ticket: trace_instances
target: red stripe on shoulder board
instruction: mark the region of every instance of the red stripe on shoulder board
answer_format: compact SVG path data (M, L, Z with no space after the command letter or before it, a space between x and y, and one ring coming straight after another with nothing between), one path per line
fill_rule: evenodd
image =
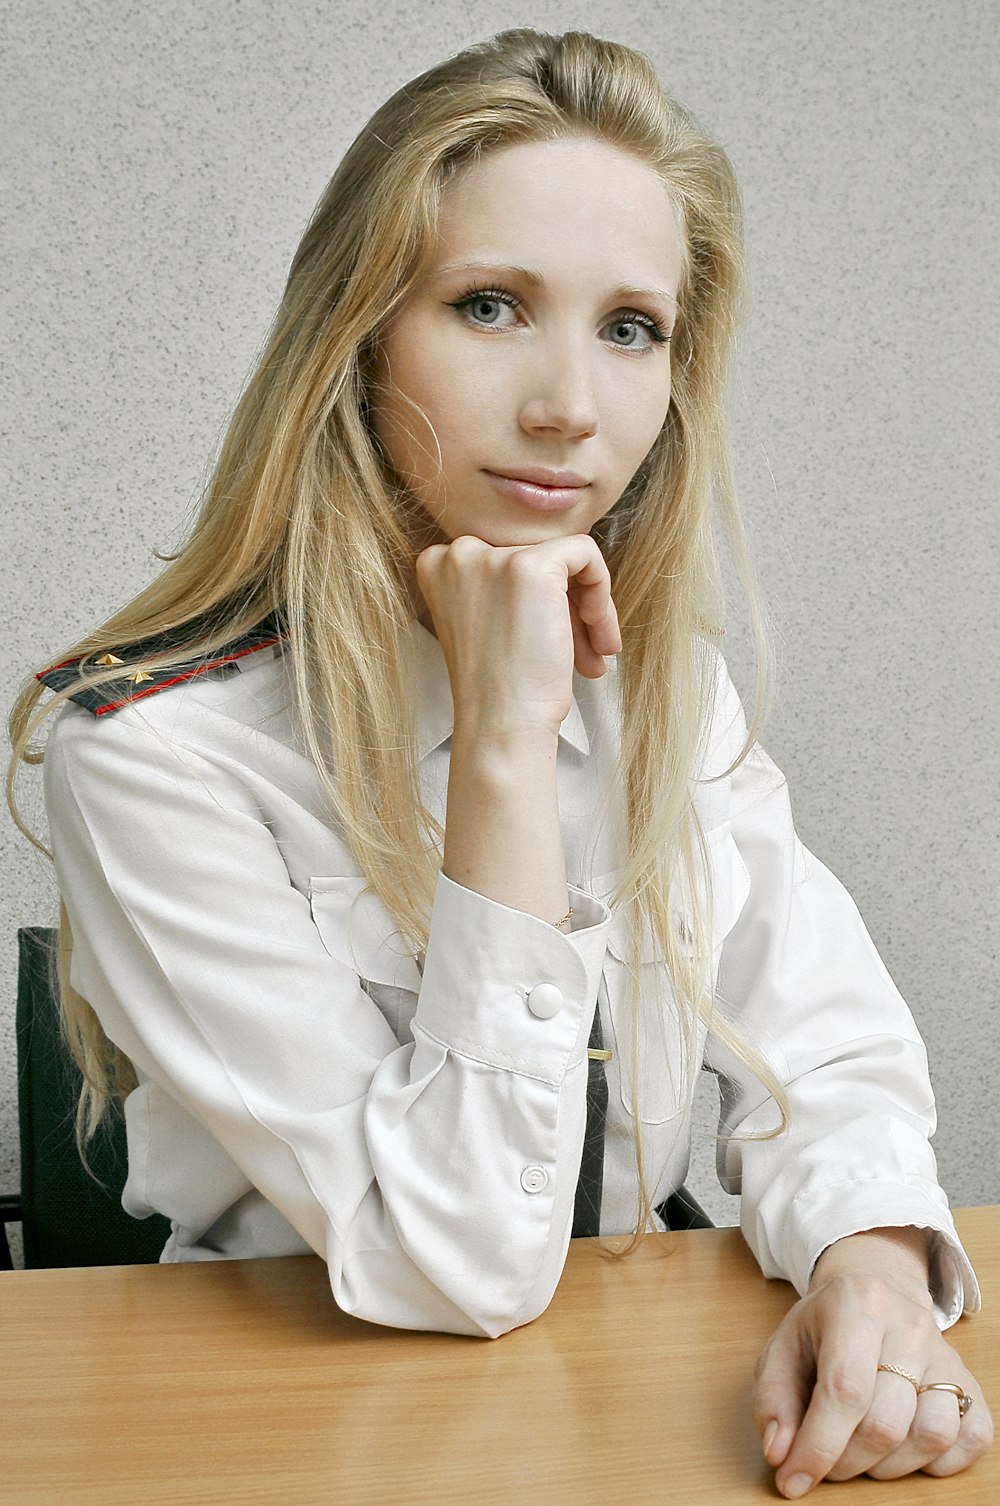
M64 660L46 667L35 674L34 678L39 681L43 680L45 676L61 669L73 667L82 661L78 658Z
M106 704L95 709L93 715L98 716L118 710L127 705L167 688L184 682L250 654L275 645L286 640L287 634L281 633L270 638L253 644L171 676L121 699Z

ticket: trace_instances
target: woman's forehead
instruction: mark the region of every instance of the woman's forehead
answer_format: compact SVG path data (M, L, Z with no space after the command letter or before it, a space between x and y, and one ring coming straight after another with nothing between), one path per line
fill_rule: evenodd
M435 270L474 263L518 267L545 279L547 271L602 263L621 280L662 290L668 297L676 292L682 257L676 214L667 189L655 171L633 154L594 138L573 137L513 144L498 148L465 165L447 185L442 200L438 239L430 259Z

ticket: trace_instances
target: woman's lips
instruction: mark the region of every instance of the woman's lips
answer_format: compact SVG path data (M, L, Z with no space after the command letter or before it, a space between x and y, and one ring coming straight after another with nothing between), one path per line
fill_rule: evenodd
M578 504L588 484L570 486L566 485L550 486L514 477L502 476L487 470L485 474L500 492L518 504L531 510L545 512L555 512L568 510Z

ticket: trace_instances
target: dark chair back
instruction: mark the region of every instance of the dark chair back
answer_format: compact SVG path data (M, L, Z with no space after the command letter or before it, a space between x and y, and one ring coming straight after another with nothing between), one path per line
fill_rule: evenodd
M75 1144L75 1107L82 1078L63 1040L59 1024L55 962L57 931L32 926L18 931L19 964L16 1020L21 1164L21 1204L25 1264L28 1268L148 1263L156 1263L170 1232L169 1222L158 1215L139 1222L124 1212L120 1200L127 1168L124 1120L118 1112L109 1114L88 1148L89 1174L82 1164Z
M711 1228L715 1226L712 1220L687 1188L683 1184L655 1210L663 1220L667 1228L673 1231L684 1231L697 1228Z

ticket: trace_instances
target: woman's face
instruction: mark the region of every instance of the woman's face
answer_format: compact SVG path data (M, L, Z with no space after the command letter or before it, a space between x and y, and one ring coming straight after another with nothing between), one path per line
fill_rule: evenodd
M458 173L444 193L439 238L426 273L391 322L380 343L373 417L375 431L394 470L449 539L472 534L494 545L529 544L560 535L585 533L612 508L660 433L670 401L670 333L675 315L682 249L669 196L654 172L630 154L587 137L499 148Z

